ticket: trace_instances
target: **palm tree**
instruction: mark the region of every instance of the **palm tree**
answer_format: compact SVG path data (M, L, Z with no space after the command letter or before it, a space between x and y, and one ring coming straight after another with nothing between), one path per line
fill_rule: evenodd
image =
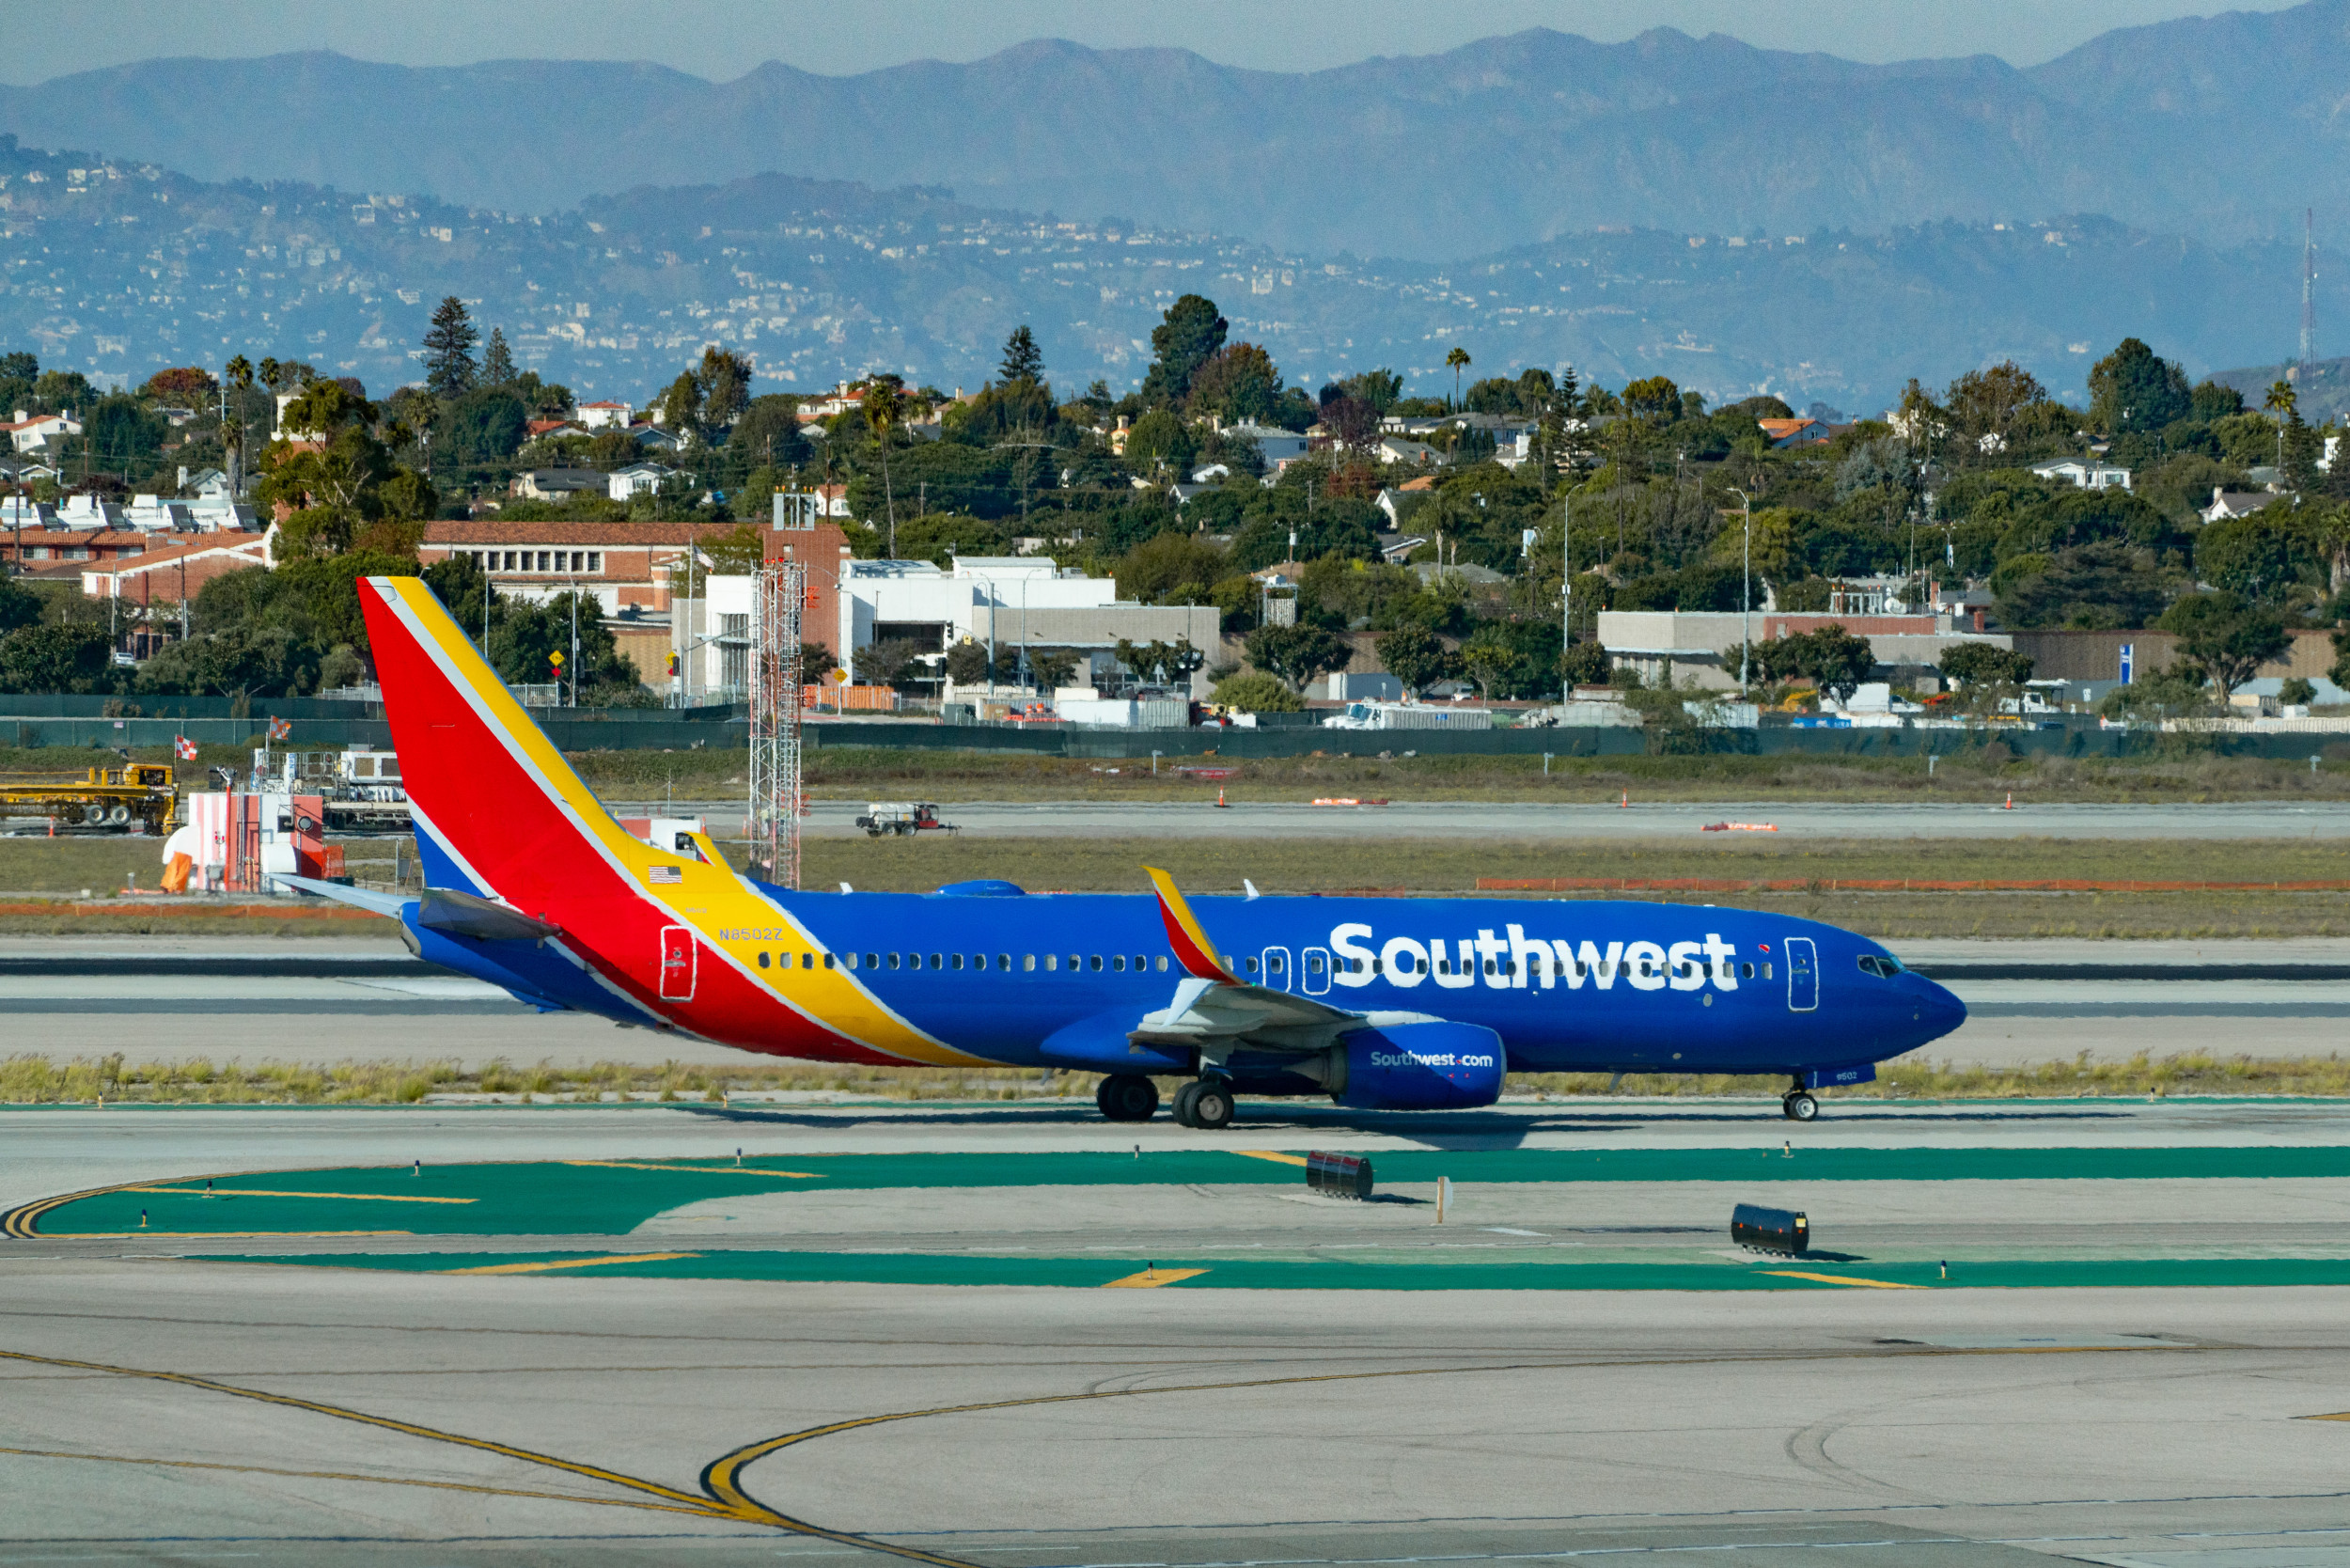
M1461 376L1464 369L1472 364L1471 357L1465 349L1456 345L1446 355L1445 364L1456 371L1456 407L1459 400Z
M869 384L862 404L864 416L880 446L885 476L885 509L888 526L888 546L890 557L895 558L894 499L889 479L888 456L892 430L902 411L902 397L896 383L885 379L876 379Z

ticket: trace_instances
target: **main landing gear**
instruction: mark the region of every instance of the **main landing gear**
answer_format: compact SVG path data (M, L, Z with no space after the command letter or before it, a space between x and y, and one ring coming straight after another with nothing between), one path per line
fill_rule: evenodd
M1179 1124L1203 1131L1220 1131L1229 1126L1233 1119L1235 1105L1230 1085L1221 1078L1204 1077L1185 1084L1175 1093L1171 1112Z
M1819 1105L1814 1096L1797 1080L1782 1096L1782 1115L1788 1120L1806 1122L1815 1120L1819 1113Z
M1140 1074L1121 1074L1107 1076L1097 1089L1097 1105L1105 1118L1113 1121L1138 1122L1149 1121L1157 1109L1159 1099L1157 1088L1151 1078Z

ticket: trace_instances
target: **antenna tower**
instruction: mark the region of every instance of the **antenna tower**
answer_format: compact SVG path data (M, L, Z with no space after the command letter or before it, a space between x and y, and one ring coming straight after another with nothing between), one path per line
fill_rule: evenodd
M2297 382L2305 391L2310 384L2315 358L2314 301L2315 254L2313 237L2313 209L2305 209L2305 239L2302 307L2299 342Z
M760 571L753 615L749 794L745 829L753 876L796 891L801 874L801 820L806 807L803 789L801 627L806 590L806 568L796 563L769 561Z

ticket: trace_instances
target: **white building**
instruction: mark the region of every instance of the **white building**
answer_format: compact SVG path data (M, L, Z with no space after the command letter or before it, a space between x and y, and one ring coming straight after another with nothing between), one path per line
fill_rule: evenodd
M624 466L612 472L607 478L608 494L612 500L625 502L637 494L658 493L661 484L676 471L658 464L641 463Z
M2088 490L2100 490L2118 487L2126 491L2132 489L2132 473L2126 468L2099 462L2065 459L2034 464L2030 471L2044 479L2053 481L2061 480Z
M603 400L579 405L574 412L575 422L585 429L593 430L611 428L625 430L633 423L634 410L626 401Z
M847 563L839 584L838 649L861 650L880 641L903 640L941 652L966 639L1004 651L1020 648L1073 650L1082 654L1106 653L1120 638L1136 642L1188 640L1194 648L1213 654L1220 635L1220 613L1213 606L1155 606L1118 601L1115 579L1092 578L1043 557L955 557L948 569L921 560L854 560ZM1204 675L1194 675L1195 691L1204 691Z
M16 410L12 420L0 425L9 435L13 450L22 453L50 452L67 437L81 435L85 431L82 423L70 411L54 414L28 415L24 410Z

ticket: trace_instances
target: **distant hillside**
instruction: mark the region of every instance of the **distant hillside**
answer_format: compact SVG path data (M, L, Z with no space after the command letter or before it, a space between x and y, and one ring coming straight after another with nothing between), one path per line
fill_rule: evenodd
M2332 175L2350 141L2338 95L2350 71L2350 0L2316 0L2294 8L2123 28L2030 71L1985 56L1872 66L1658 29L1614 46L1543 29L1488 39L1434 56L1383 58L1301 75L1242 70L1171 50L1097 50L1037 40L965 65L925 61L838 78L769 62L722 85L648 64L510 60L451 68L388 67L320 53L236 60L160 59L0 90L0 127L35 145L88 147L213 180L291 180L541 214L638 184L682 185L776 172L875 185L933 184L991 206L1252 237L1290 251L1452 259L1615 226L1754 238L1952 220L2020 222L2084 210L2220 243L2293 232L2305 204L2335 233L2350 223L2350 190Z
M1743 243L1651 230L1571 236L1446 266L1296 253L1174 231L1071 223L964 203L936 193L762 175L717 185L634 190L530 220L412 198L360 196L316 185L202 183L155 166L33 151L0 137L0 349L30 348L47 364L130 384L161 365L275 354L361 376L375 392L415 377L413 354L434 302L455 292L513 340L519 361L586 394L645 399L713 339L751 353L765 389L814 389L865 369L892 369L948 387L988 378L1010 328L1031 322L1065 392L1101 376L1121 390L1140 380L1151 329L1180 291L1205 292L1298 384L1386 364L1425 393L1450 389L1446 351L1465 346L1478 376L1571 363L1611 385L1658 372L1720 400L1762 390L1865 412L1884 408L1912 374L1936 386L1968 368L2013 355L2060 393L2077 394L2090 363L2123 336L2139 335L2199 372L2278 337L2279 302L2296 298L2296 244L2216 248L2083 218L2046 227L1937 224L1872 236L1822 231L1800 243ZM2323 320L2350 320L2350 271L2326 264Z
M2299 381L2291 361L2216 372L2212 378L2243 393L2248 407L2260 408L2270 386L2280 379L2295 381L2297 408L2303 417L2315 425L2350 416L2350 357L2314 361L2307 383Z

